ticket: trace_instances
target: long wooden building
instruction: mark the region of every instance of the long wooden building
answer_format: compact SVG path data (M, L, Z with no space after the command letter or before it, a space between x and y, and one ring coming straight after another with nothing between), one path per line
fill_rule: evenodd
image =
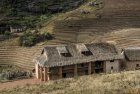
M96 73L110 72L114 71L115 72L119 71L120 67L119 69L120 65L119 60L123 58L117 49L113 44L105 43L98 43L86 44L78 43L80 44L63 45L47 46L43 49L41 54L39 58L34 59L35 64L36 76L39 79L41 79L41 81L45 81L63 78L79 76L84 75L88 75Z

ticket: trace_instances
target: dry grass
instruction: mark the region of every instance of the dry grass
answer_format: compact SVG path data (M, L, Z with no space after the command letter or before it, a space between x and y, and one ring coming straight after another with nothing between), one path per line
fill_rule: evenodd
M130 72L126 72L111 74L106 74L94 75L86 76L75 78L71 78L54 81L49 81L49 82L36 85L27 85L26 87L18 88L20 87L10 90L8 90L0 91L0 94L140 94L140 71L128 71Z
M131 47L135 47L140 46L140 29L138 28L127 28L129 29L116 30L111 33L106 34L102 39L102 40L107 41L115 41L117 44L119 48Z
M0 46L15 46L19 45L18 42L18 38L13 38L11 39L7 39L3 41L0 41Z

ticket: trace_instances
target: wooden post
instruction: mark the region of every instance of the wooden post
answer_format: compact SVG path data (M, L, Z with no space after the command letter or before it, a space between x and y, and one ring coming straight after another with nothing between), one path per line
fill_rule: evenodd
M38 79L40 79L40 68L39 64L35 64L36 77Z
M103 64L103 72L106 73L106 63L108 62L104 61Z
M88 65L88 75L92 74L91 73L91 62L89 62Z
M44 81L48 81L48 70L45 66L44 69Z
M74 66L74 77L77 77L78 76L77 65L76 63Z
M42 78L41 77L40 72L40 66L38 64L38 79Z
M43 69L40 65L40 73L41 81L45 80L44 79L43 74Z
M50 78L49 68L47 68L48 75L47 73L48 77L47 75L48 78L47 78L49 82Z
M59 77L61 80L62 76L62 67L60 65L59 70Z

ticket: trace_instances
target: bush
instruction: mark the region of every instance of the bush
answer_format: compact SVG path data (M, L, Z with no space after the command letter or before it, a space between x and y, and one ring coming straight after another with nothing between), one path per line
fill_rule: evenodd
M35 43L36 39L36 35L29 34L25 34L19 38L19 42L20 46L33 46Z
M10 36L12 34L8 31L5 31L4 35L6 36Z
M30 46L28 47L32 46L36 45L35 44L45 40L51 40L53 38L51 34L47 33L39 34L35 32L36 33L32 33L28 32L30 33L25 33L24 35L19 38L19 45L22 46Z
M11 36L11 32L7 31L6 30L4 34L6 39L9 39Z
M29 78L32 77L32 73L30 72L22 71L19 70L15 71L6 71L1 73L0 75L0 79L3 80L12 80L20 78L25 77Z

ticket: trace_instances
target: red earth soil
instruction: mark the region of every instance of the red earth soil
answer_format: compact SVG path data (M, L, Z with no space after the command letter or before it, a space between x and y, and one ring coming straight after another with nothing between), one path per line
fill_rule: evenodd
M18 80L10 82L0 83L0 90L9 89L15 88L21 86L19 87L23 87L27 85L38 84L42 82L40 81L35 78L29 78L31 79L26 79Z

